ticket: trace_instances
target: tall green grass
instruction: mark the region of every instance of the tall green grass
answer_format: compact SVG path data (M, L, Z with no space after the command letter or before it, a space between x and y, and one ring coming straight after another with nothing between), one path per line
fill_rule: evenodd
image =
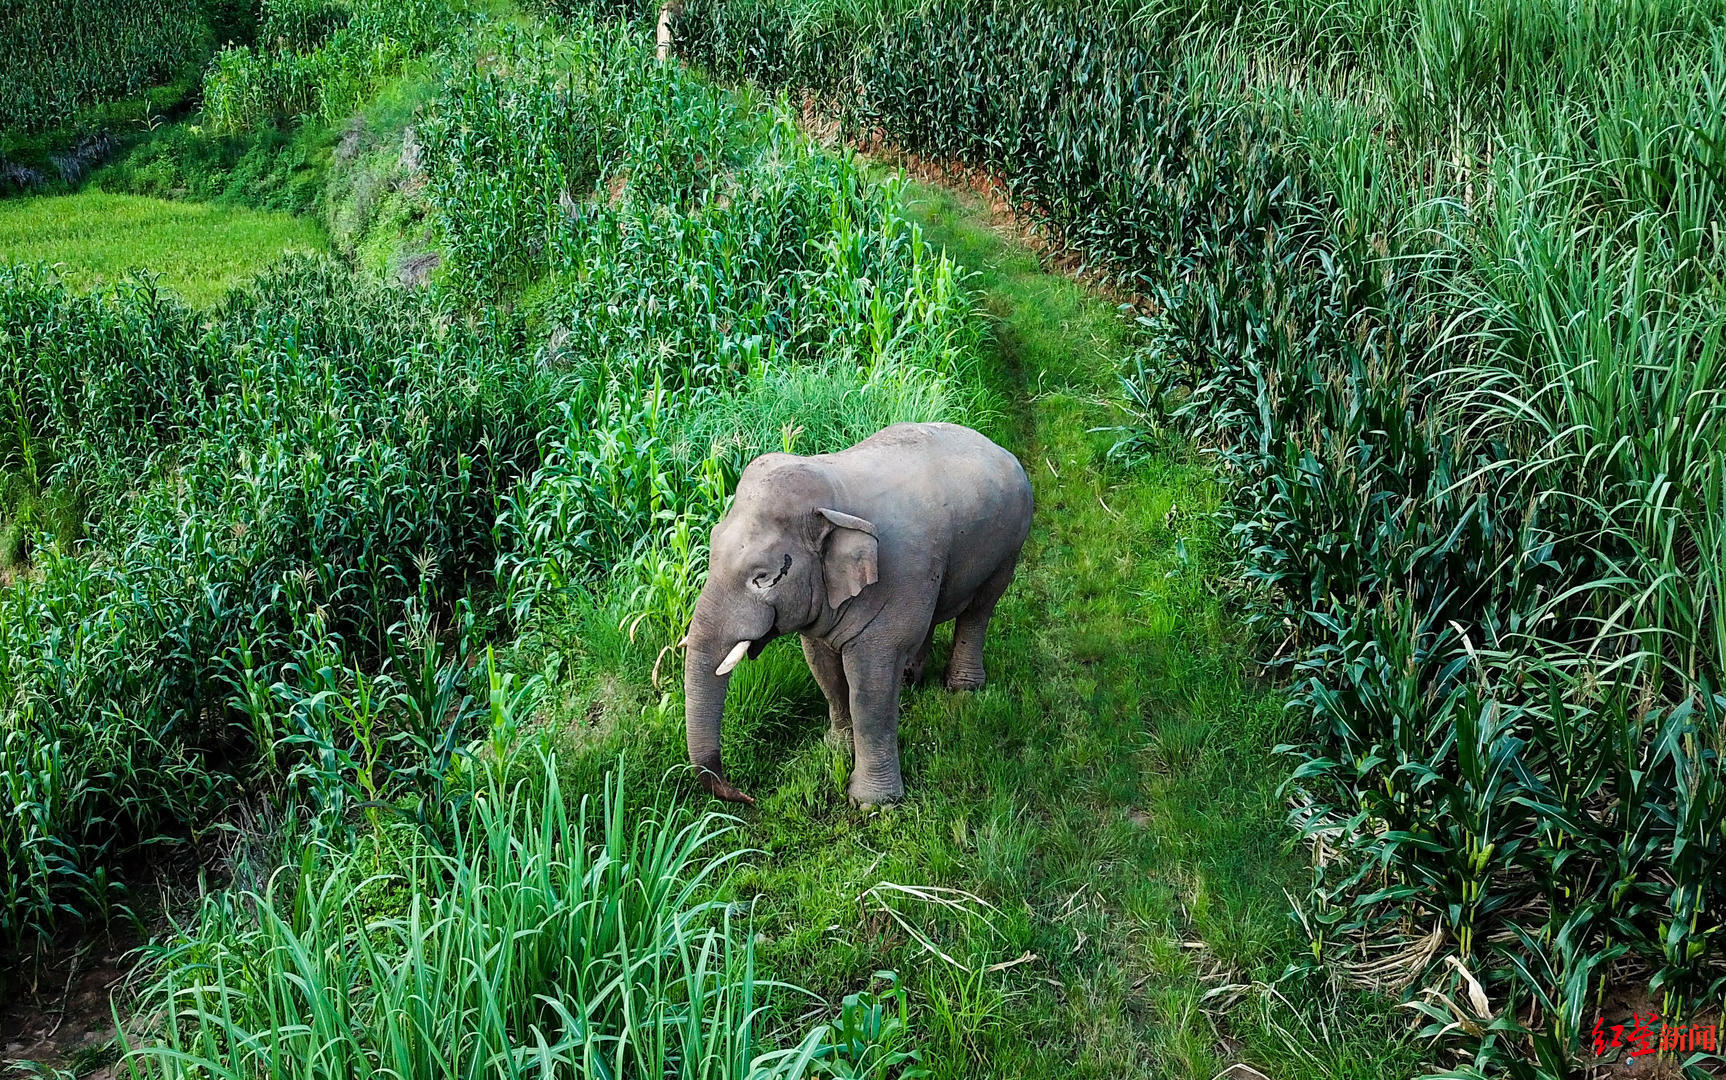
M621 771L608 777L604 791L571 805L562 792L553 755L538 747L523 767L497 761L442 845L390 828L356 847L306 846L297 863L280 868L258 892L223 892L209 897L189 924L148 952L138 1015L155 1019L140 1037L128 1037L120 1072L135 1077L238 1075L273 1077L652 1076L766 1078L902 1076L909 1060L903 990L859 991L832 1016L820 1001L759 974L747 910L710 898L743 851L731 843L731 819L677 808L644 812L627 809ZM801 1034L775 1029L767 1007L784 996L800 997L825 1016Z
M407 821L364 780L346 782L351 796L374 796L363 835L342 843L310 830L291 807L272 835L254 835L250 852L233 858L234 885L206 896L191 917L144 951L132 1023L121 1030L125 1076L595 1076L882 1077L907 1062L904 992L893 985L848 996L838 1015L809 1026L800 1036L769 1021L776 998L791 995L827 1015L825 1002L757 974L748 910L713 898L745 853L731 841L735 819L690 811L665 794L626 800L621 766L593 794L566 801L549 731L525 731L538 701L537 683L518 684L489 665L489 706L450 781L450 810L436 821Z

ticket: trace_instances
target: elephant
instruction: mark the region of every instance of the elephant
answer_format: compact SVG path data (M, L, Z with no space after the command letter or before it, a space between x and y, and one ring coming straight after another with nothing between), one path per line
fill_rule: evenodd
M686 730L689 756L706 791L723 800L753 804L753 799L726 780L721 757L721 719L731 671L779 636L797 632L809 667L829 703L829 743L852 753L849 800L866 807L898 801L904 792L897 741L901 684L920 681L936 626L951 619L956 625L945 686L952 691L978 689L985 683L984 638L995 607L1011 581L1032 520L1033 496L1030 481L1016 457L973 429L946 423L901 423L886 428L844 451L808 456L769 452L750 461L740 478L731 507L711 532L709 572L684 639Z

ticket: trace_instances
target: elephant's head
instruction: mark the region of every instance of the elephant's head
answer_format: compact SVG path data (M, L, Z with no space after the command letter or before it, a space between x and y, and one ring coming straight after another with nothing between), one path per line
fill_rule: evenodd
M877 533L873 523L835 508L842 500L836 485L820 463L786 454L770 454L754 460L743 474L731 509L712 531L708 580L699 597L685 643L686 730L689 754L707 791L729 801L754 802L724 778L720 747L721 716L731 671L746 657L754 658L774 637L832 623L840 608L878 580Z

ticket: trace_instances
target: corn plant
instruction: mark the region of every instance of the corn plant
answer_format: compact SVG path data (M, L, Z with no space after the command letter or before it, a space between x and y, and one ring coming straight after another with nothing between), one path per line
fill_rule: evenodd
M240 132L303 120L334 122L356 111L380 85L403 70L409 61L447 43L472 16L463 0L334 0L312 3L305 0L274 0L266 5L257 44L225 47L212 58L202 84L204 118L215 132Z
M47 486L85 491L92 513L82 551L48 538L31 552L35 572L0 595L0 708L6 716L8 773L18 778L4 855L11 888L30 901L8 906L7 935L47 933L70 913L103 911L112 864L137 840L206 820L253 755L285 767L334 747L370 755L365 776L381 777L380 745L408 738L419 758L447 756L446 658L404 646L407 623L459 620L465 595L490 573L493 499L538 458L533 436L543 425L536 372L492 367L483 341L507 342L508 327L490 325L425 342L423 301L360 285L346 270L308 261L285 266L202 324L143 284L108 298L72 298L52 279L24 276L12 282L4 355L15 384L25 386L37 462ZM412 664L434 669L394 692ZM364 732L354 730L355 713L378 713Z
M966 385L976 328L959 274L896 210L897 192L867 185L852 162L815 152L781 113L749 114L737 101L675 67L651 63L647 46L620 31L576 26L557 44L516 31L474 42L473 69L458 69L428 113L423 131L431 152L430 211L443 233L452 286L479 299L534 281L535 319L553 327L542 362L568 375L570 389L541 468L509 494L499 525L510 542L499 569L508 608L521 620L540 602L617 571L636 627L675 641L698 586L699 541L723 509L720 496L753 455L780 445L787 426L807 424L802 450L836 450L894 420L959 416L975 402Z

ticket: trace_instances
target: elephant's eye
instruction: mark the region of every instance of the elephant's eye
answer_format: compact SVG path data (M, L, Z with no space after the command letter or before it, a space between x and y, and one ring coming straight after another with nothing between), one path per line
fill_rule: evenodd
M756 587L763 589L771 588L779 583L788 572L792 563L792 557L788 554L783 556L783 561L778 573L769 580L765 580L768 572L763 571L755 576L752 582Z

